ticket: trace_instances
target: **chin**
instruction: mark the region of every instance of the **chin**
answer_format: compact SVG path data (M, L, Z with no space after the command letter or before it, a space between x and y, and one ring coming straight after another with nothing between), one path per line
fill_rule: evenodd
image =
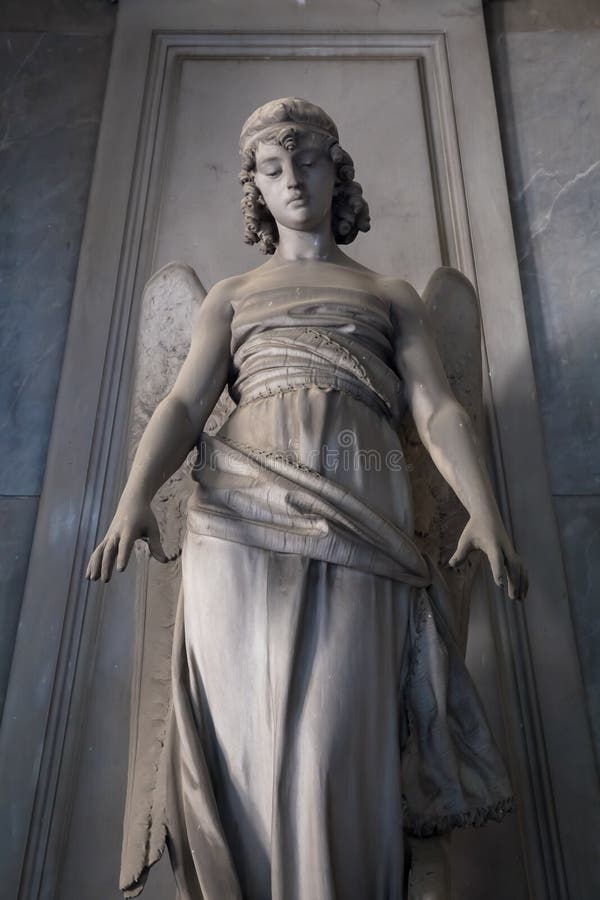
M320 218L315 216L314 212L307 208L300 208L294 211L294 215L289 216L287 222L282 222L288 227L295 230L300 230L307 231L319 227L321 220Z

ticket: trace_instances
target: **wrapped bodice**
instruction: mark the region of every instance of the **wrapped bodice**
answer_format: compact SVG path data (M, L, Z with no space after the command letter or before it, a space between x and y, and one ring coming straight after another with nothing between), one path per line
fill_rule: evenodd
M229 391L238 406L271 395L312 385L345 392L377 409L396 424L403 414L403 396L402 383L393 368L392 328L387 305L375 295L354 289L322 285L279 288L257 292L234 304L231 345L233 372Z

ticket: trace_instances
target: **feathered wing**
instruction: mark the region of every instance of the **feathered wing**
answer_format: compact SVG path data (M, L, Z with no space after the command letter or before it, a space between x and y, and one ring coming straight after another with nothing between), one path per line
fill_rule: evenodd
M419 438L412 420L407 414L402 430L406 455L411 471L415 511L415 530L417 543L438 565L449 585L453 602L458 642L464 653L466 645L471 590L479 562L479 555L472 557L458 571L449 567L448 563L468 518L466 511L452 490L437 470ZM428 310L439 352L447 375L456 397L470 416L478 438L482 440L483 417L481 333L478 299L471 283L459 271L449 268L440 268L434 272L423 293L423 301Z
M127 896L136 896L142 889L148 867L161 856L164 846L164 790L161 761L171 700L171 655L174 624L181 579L179 555L184 533L186 506L191 489L190 470L193 458L191 453L185 463L159 490L152 505L158 521L165 550L174 560L163 566L150 557L147 546L139 541L136 546L137 570L136 593L136 642L130 718L129 765L121 866L121 887ZM158 403L171 388L188 351L194 319L207 292L192 267L179 263L168 263L148 280L142 295L130 423L129 466L148 421ZM226 388L204 429L215 432L233 406Z

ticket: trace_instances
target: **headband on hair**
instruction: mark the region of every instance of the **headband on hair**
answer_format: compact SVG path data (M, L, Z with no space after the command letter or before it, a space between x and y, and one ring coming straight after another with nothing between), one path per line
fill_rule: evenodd
M254 131L249 129L250 133L243 133L240 137L240 153L246 152L252 144L257 143L264 138L267 134L288 129L301 130L311 132L315 132L336 141L339 139L337 129L330 130L307 122L299 122L292 120L285 120L280 122L276 122L260 128Z

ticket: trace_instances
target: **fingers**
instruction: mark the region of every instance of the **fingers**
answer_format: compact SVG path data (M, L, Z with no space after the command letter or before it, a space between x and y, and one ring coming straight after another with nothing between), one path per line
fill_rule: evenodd
M119 538L115 537L108 540L105 546L103 554L100 575L101 580L104 582L108 582L111 577L114 564L117 556L119 544Z
M507 587L507 580L504 562L503 555L498 547L495 547L487 553L493 577L496 584L504 589Z
M464 562L471 551L476 549L475 545L469 533L465 530L461 535L455 552L448 562L451 567L456 567Z
M112 526L107 535L93 552L87 567L86 576L89 580L108 582L112 576L115 563L117 571L123 571L127 565L130 558L135 541L140 538L147 540L151 555L161 563L166 563L170 561L162 547L159 528L155 518L152 514L145 521L134 528L128 526L123 529Z
M119 560L124 559L124 568L131 552L131 543L129 549L126 541L119 534L113 535L108 534L101 542L93 552L87 567L86 576L87 580L108 582L111 577L116 560L119 569Z
M119 543L119 547L116 564L117 571L121 572L126 568L135 542L135 536L130 532L125 532L121 537Z
M516 581L513 575L512 577L507 569L507 585L506 589L509 597L511 600L520 599L518 591L519 589L519 584L518 577Z
M464 562L470 552L475 549L483 550L488 559L495 583L505 591L512 600L524 600L528 590L528 577L527 572L520 558L515 551L508 536L504 531L501 522L495 525L484 520L471 519L461 534L455 553L449 560L449 565L454 567Z
M505 590L511 600L523 601L527 595L528 587L528 574L519 557L514 553L498 553L488 554L494 578L497 584Z
M519 556L511 549L505 553L506 566L510 581L509 598L521 601L525 600L528 590L528 573Z
M164 550L161 543L159 528L155 520L154 520L149 523L147 531L147 539L151 555L157 560L162 563L168 563L169 559Z
M86 574L86 579L97 581L100 576L103 550L106 543L106 537L96 548L92 554L88 563Z

